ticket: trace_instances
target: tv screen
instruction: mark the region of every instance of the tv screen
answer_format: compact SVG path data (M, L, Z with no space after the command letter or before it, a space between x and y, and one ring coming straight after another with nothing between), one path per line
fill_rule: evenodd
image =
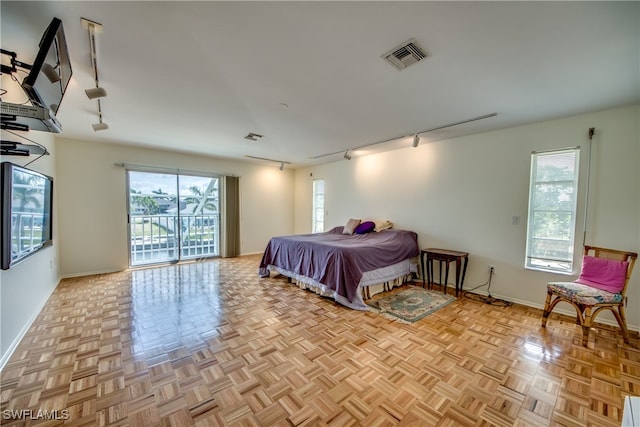
M0 248L1 268L4 270L8 269L39 250L52 244L52 198L53 182L52 178L29 169L7 162L1 162L1 169L2 184L1 189L1 209Z
M36 57L29 73L23 81L22 86L33 104L36 106L48 108L54 116L57 112L72 75L72 70L62 22L57 18L53 18L41 39Z

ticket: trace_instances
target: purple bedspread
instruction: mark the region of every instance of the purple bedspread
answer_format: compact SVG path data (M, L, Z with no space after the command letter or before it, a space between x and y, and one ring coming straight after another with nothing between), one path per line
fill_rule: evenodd
M364 273L394 264L406 259L419 255L416 232L402 230L386 230L359 235L350 235L342 234L343 227L336 227L330 231L321 233L272 237L263 255L259 269L260 278L269 275L268 265L273 265L295 273L309 277L326 286L352 302L356 294L358 284Z

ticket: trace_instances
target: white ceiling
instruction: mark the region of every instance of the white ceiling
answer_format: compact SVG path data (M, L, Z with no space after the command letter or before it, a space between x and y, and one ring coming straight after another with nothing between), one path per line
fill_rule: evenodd
M102 143L123 143L249 160L246 155L289 161L295 167L339 160L345 150L493 113L498 116L422 135L423 141L443 139L636 103L640 101L640 2L186 2L121 2L79 1L15 2L1 0L2 48L17 52L19 61L31 62L41 35L53 16L63 21L73 66L73 77L58 114L64 137ZM81 25L81 16L103 24L103 32L97 36L99 79L109 96L102 102L107 131L94 132L91 125L98 122L96 101L88 100L83 90L94 86L90 65L88 32ZM402 71L397 71L379 56L413 36L430 57ZM250 132L265 135L258 143L243 139ZM399 142L372 147L378 150L397 147ZM311 159L333 151L339 154ZM411 146L410 137L399 143Z

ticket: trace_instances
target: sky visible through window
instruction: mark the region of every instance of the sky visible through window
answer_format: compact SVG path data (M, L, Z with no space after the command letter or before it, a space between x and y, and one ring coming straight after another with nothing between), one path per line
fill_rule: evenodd
M132 172L129 174L130 188L142 194L157 194L159 189L164 194L176 195L176 174L167 174L140 172ZM203 193L213 178L209 177L200 177L194 176L180 175L180 186L179 190L181 194L191 194L190 188L194 186L198 187Z

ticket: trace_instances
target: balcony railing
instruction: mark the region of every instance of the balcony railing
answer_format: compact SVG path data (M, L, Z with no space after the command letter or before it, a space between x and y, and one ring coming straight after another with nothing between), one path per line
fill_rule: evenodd
M40 247L43 242L42 230L44 225L44 215L40 213L22 212L13 211L11 217L11 247L12 259L17 258L24 254L32 251L36 248Z
M184 259L190 259L215 256L219 256L219 235L218 230L219 214L195 215L165 215L130 215L131 257L131 265L135 265Z

